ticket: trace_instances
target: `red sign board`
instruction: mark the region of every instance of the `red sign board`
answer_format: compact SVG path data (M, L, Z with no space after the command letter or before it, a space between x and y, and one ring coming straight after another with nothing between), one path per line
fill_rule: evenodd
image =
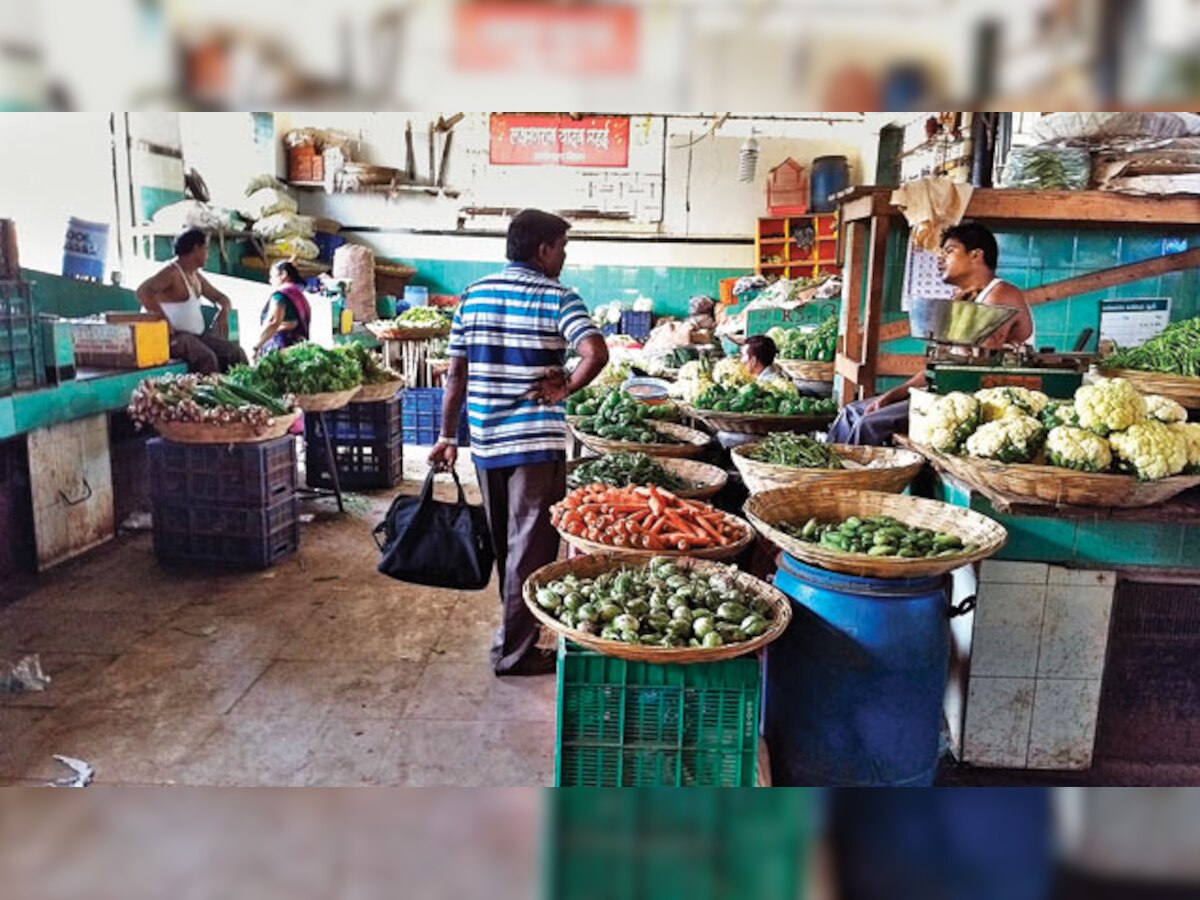
M617 168L627 167L629 159L630 121L629 116L592 116L575 119L565 115L523 114L497 114L490 117L490 160L493 165L548 165Z
M637 66L638 30L638 10L631 6L569 6L540 3L477 2L460 4L455 11L453 57L457 67L467 71L500 74L548 74L562 76L629 75Z

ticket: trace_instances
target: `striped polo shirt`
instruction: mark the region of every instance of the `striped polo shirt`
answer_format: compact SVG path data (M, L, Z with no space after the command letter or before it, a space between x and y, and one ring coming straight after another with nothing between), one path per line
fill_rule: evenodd
M543 406L522 397L549 368L563 366L567 346L576 347L586 337L598 334L579 294L529 266L512 263L501 273L474 282L464 293L453 322L447 353L451 357L465 357L468 363L467 408L473 462L484 469L554 461L565 458L566 442L565 415L563 405Z

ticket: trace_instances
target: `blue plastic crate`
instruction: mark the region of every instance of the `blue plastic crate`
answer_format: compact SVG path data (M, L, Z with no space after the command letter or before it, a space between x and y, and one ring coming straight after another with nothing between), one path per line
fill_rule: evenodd
M444 388L412 388L401 392L401 426L403 443L427 446L436 444L441 431ZM469 433L466 407L464 403L458 430L459 446L469 446Z
M620 332L638 340L645 340L649 335L652 329L652 313L648 311L638 311L626 310L621 313Z

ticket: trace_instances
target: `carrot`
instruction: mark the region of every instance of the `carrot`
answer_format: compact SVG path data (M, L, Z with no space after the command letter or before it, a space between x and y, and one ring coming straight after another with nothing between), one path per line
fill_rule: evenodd
M722 545L729 543L721 531L708 522L704 517L697 517L696 520L704 531Z
M664 516L678 531L686 533L691 537L702 537L704 533L699 531L688 523L683 518L673 511L668 509L664 512Z

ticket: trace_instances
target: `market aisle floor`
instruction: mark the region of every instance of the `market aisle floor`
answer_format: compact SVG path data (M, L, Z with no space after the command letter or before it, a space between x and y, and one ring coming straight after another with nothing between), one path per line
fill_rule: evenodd
M390 493L355 499L347 516L330 515L328 502L304 504L316 520L302 526L301 553L263 573L170 572L155 563L149 533L127 536L38 580L37 590L0 611L0 658L36 651L54 681L46 692L0 696L0 784L41 784L69 773L53 760L55 753L83 759L95 766L97 784L272 785L545 785L553 781L554 677L495 679L487 654L500 609L494 589L479 593L426 589L391 581L374 572L378 554L369 532L387 508ZM407 480L402 490L416 493L420 484Z

